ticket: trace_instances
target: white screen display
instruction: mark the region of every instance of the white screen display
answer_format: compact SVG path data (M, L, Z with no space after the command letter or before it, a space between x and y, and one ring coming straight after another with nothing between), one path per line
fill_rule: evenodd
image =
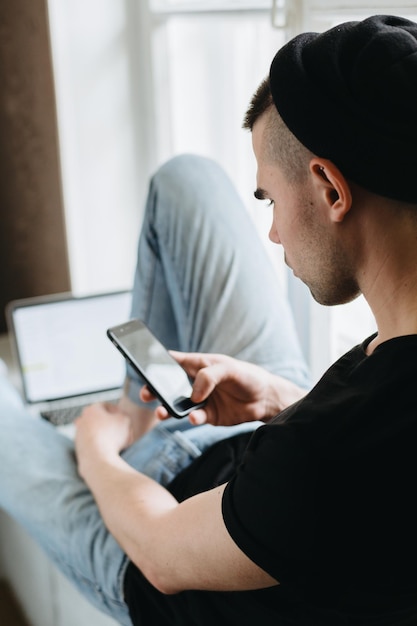
M14 312L14 324L27 401L32 402L54 399L120 387L123 382L125 367L124 361L114 349L106 336L107 327L120 323L129 318L131 298L131 293L118 293L93 297L51 302L17 308Z
M170 355L163 346L149 331L145 326L138 327L142 323L135 321L135 329L131 332L127 331L123 336L118 334L119 341L122 343L126 351L141 368L144 375L155 390L161 393L166 400L172 404L176 400L181 397L189 398L192 392L192 388L186 373Z

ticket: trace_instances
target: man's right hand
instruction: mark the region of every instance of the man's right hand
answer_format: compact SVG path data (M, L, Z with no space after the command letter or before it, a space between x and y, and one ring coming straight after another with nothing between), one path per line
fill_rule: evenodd
M193 387L192 400L198 402L208 399L205 407L191 412L189 418L194 425L209 423L215 425L230 426L244 422L260 420L267 421L288 406L302 397L307 392L286 379L272 374L259 366L235 359L226 355L214 354L186 353L171 351L172 355L185 370L194 381ZM156 399L145 386L141 391L141 400L150 401ZM156 409L157 416L161 419L166 419L169 415L165 408L161 406Z

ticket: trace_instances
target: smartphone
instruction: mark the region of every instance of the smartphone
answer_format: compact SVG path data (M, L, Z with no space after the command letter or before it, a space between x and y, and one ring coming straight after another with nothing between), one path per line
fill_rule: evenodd
M138 319L133 319L125 323L108 329L106 333L113 343L138 373L151 391L160 401L170 414L177 418L185 417L193 410L204 406L205 402L197 404L191 401L192 385L185 370L180 366L144 323Z

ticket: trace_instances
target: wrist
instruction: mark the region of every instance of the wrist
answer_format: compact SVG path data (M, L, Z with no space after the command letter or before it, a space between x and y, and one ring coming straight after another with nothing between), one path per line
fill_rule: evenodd
M93 479L102 476L106 470L112 466L117 466L121 459L117 450L108 446L100 445L96 441L85 450L77 448L77 463L79 473L84 480L91 486Z
M271 418L278 414L299 400L306 395L307 391L284 377L278 376L274 376L274 381L271 388L271 405L268 413L268 417Z

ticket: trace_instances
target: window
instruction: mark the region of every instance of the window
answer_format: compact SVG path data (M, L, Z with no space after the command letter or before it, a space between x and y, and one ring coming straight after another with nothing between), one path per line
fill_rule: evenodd
M412 1L336 0L128 0L118 3L108 0L51 0L49 6L56 85L64 187L73 289L81 293L128 286L132 280L136 241L140 223L140 213L150 173L170 156L187 151L207 155L220 162L236 184L259 230L293 305L301 340L315 379L341 353L373 331L374 323L363 301L329 309L315 305L305 287L288 274L278 249L267 242L269 216L253 200L255 166L249 134L240 128L250 96L267 73L273 54L291 36L303 30L323 30L340 22L382 12L417 17L417 11Z
M275 29L271 23L271 3L237 0L233 2L164 0L149 0L154 27L154 50L157 150L161 162L174 153L195 152L208 155L222 164L238 188L268 250L280 279L287 288L305 354L310 363L314 379L318 378L333 360L349 347L373 331L373 320L365 303L361 300L346 306L327 309L315 304L307 290L284 266L281 249L269 243L267 236L270 224L270 212L262 209L253 198L256 170L249 136L240 129L243 116L254 90L267 73L271 59L277 50L293 33L301 30L301 16L318 30L322 30L341 20L328 3L304 4L304 14L300 9L295 17L289 11L295 6L301 9L301 3L275 3L275 21L282 26Z

